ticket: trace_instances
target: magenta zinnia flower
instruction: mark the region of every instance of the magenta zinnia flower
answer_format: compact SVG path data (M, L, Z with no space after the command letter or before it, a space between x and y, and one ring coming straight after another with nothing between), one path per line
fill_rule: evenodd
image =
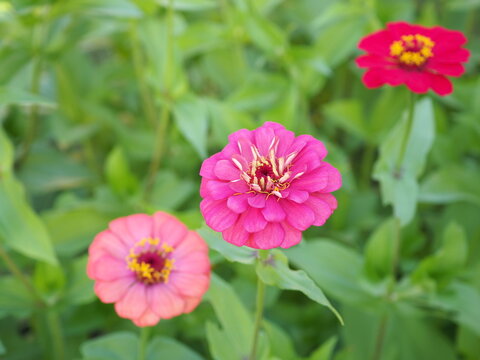
M337 206L337 201L330 193L341 187L341 174L331 165L323 161L327 153L323 143L309 135L303 135L296 137L294 133L285 129L281 124L267 122L262 126L252 131L243 129L231 134L229 138L230 143L220 152L205 160L200 171L202 178L200 193L203 199L200 208L208 226L222 233L225 240L237 246L245 245L256 249L268 249L278 247L288 248L300 242L302 231L313 225L319 226L324 224Z
M111 222L108 229L98 234L89 248L87 271L88 276L95 281L94 290L100 300L106 303L115 303L115 310L120 317L131 319L138 326L152 326L158 323L161 318L168 319L183 313L191 312L200 302L209 285L210 273L210 265L207 246L203 239L194 231L190 231L176 218L164 212L157 212L152 216L137 214L119 218Z
M369 68L363 77L364 84L369 88L374 88L387 84L394 86L404 84L414 93L424 93L431 89L440 95L449 95L453 90L452 85L447 76L457 77L462 75L465 71L462 63L467 62L469 57L469 51L461 47L468 41L461 31L450 30L437 26L430 28L403 22L396 22L387 24L387 29L381 30L362 38L358 46L368 53L357 58L356 63L360 68Z

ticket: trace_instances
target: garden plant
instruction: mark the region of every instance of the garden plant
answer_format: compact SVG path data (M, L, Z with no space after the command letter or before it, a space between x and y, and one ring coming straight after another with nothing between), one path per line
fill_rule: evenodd
M12 0L0 2L0 343L0 360L480 360L480 77L480 0Z

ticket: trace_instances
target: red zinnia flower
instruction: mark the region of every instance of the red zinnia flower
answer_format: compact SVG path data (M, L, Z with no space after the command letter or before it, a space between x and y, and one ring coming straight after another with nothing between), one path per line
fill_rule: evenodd
M429 28L404 22L397 22L387 24L387 29L378 31L363 38L357 46L368 53L357 58L356 62L359 67L368 69L363 78L364 84L369 88L374 88L387 84L394 86L405 84L413 93L424 93L431 89L440 95L449 95L452 91L452 85L446 76L458 77L465 72L462 62L467 62L469 57L469 51L461 47L467 40L462 32L450 30L437 26Z
M200 192L203 199L200 208L208 226L217 231L221 232L225 240L235 245L263 249L278 247L288 248L300 242L302 231L313 225L322 226L337 207L337 201L331 193L341 187L341 176L337 169L323 160L328 153L323 143L309 135L296 136L281 125L273 122L267 122L262 126L252 131L243 129L231 134L229 138L230 142L223 150L204 161L199 174L203 177Z

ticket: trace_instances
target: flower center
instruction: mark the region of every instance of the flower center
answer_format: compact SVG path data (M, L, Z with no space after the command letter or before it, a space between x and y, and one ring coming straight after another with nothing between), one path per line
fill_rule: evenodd
M401 64L411 67L421 67L433 54L432 50L435 44L429 37L418 34L403 35L400 40L394 41L390 46L390 55L398 59Z
M167 283L170 273L173 268L174 259L172 259L170 255L174 249L166 243L158 244L160 243L159 239L146 238L139 241L130 249L130 253L126 258L128 270L129 269L136 274L138 280L146 284Z
M289 187L291 181L303 174L302 172L292 176L291 168L294 160L298 152L294 152L285 157L277 157L276 153L278 146L278 139L274 138L269 147L269 156L262 156L255 145L251 145L251 150L253 155L253 159L249 165L248 169L244 169L238 160L232 159L236 166L242 171L240 176L249 186L251 192L268 194L266 196L273 195L282 198L281 192Z

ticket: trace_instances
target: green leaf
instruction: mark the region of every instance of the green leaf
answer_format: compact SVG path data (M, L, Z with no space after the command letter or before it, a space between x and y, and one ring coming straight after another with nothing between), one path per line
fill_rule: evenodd
M0 149L5 150L5 152L0 153L0 163L1 164L0 173L0 241L4 241L13 249L24 255L34 259L46 261L52 264L56 264L57 260L52 246L50 237L43 223L26 201L23 186L13 176L11 167L13 163L11 147L7 138L0 127Z
M217 6L217 2L213 0L176 0L172 2L173 8L177 10L190 11L198 11L207 10L213 8ZM164 7L169 7L169 0L156 0L157 3Z
M374 280L380 280L392 274L392 268L396 252L395 248L399 243L399 225L397 224L398 220L394 218L391 218L380 225L368 240L365 251L365 266L367 274Z
M83 356L83 360L129 360L136 359L138 355L138 340L137 336L129 332L117 332L90 340L83 343L80 350Z
M450 222L443 233L442 246L433 255L429 256L422 261L416 271L412 275L412 277L415 281L421 279L427 276L431 278L439 280L448 279L456 275L465 266L468 254L468 245L464 229L454 222Z
M349 99L347 100L340 100L327 104L324 108L325 113L329 120L333 122L350 133L358 137L363 140L368 141L370 140L370 133L364 118L362 104L359 100L353 99Z
M205 225L201 229L197 230L197 231L210 247L224 256L228 260L232 262L238 262L246 264L253 264L257 256L257 251L246 247L238 247L225 241L219 233L214 231Z
M61 256L72 256L86 249L93 239L96 234L106 228L111 217L100 212L94 206L88 205L79 205L66 209L56 209L45 212L42 215L43 220L50 234L56 250Z
M194 182L187 178L181 178L171 171L166 169L160 172L156 175L151 202L156 207L167 210L174 210L180 206L188 199L189 199L196 190L196 186Z
M337 337L335 336L333 337L332 337L324 343L316 350L312 353L308 359L309 360L329 360L331 359L336 345L338 341Z
M181 132L192 145L203 160L207 155L207 145L206 143L209 117L207 105L205 101L193 95L187 95L178 100L175 104L173 111L176 124Z
M72 261L68 266L67 275L68 281L64 297L67 303L75 305L85 304L92 301L96 298L93 288L94 283L86 274L86 270L88 258L88 254Z
M296 354L292 340L284 330L275 324L271 322L264 320L263 325L266 331L271 347L271 356L276 356L280 359L285 360L297 360L298 358L297 354Z
M293 247L286 252L287 256L297 267L306 271L313 279L328 295L346 303L371 303L373 299L366 290L361 287L361 275L363 271L363 264L362 257L354 251L336 242L329 240L317 240L304 241L301 245Z
M213 337L208 338L210 347L212 354L223 354L226 344L228 344L229 352L232 356L228 358L239 359L248 357L251 345L253 329L253 322L250 314L238 298L232 288L224 280L212 273L211 283L209 290L206 295L207 300L212 304L216 315L222 327L221 331L213 325L207 326L207 329ZM218 356L218 359L224 359Z
M466 201L480 206L480 188L478 185L480 181L480 173L477 167L462 166L455 164L443 167L429 175L421 184L419 200L425 203L438 204L453 203L451 202Z
M2 276L0 279L0 287L3 291L0 291L0 317L4 314L9 314L20 317L30 314L35 307L35 302L33 301L32 294L27 291L24 285L17 279L12 276Z
M433 107L430 99L426 98L417 103L414 108L413 123L408 138L405 154L399 169L397 166L403 139L407 130L407 121L406 117L394 128L384 140L380 147L380 156L375 165L373 177L380 182L383 203L392 205L395 216L399 218L402 225L408 224L414 216L417 203L418 189L417 179L423 170L427 156L434 139L434 128Z
M2 341L0 339L0 355L4 355L6 353L6 349Z
M257 263L256 271L262 281L269 285L278 287L282 289L300 291L308 297L318 303L325 306L330 309L343 325L343 320L341 316L328 300L319 286L302 270L291 270L288 265L288 259L281 251L275 250L271 250L268 258Z
M55 265L55 266L42 262L38 262L36 265L33 277L34 284L39 293L48 304L55 304L60 297L64 289L66 282L65 276L62 267Z
M432 295L429 299L429 305L451 312L449 313L457 323L462 324L474 332L478 336L480 336L480 305L480 291L469 284L457 281L451 283L448 287L444 289L441 293Z
M165 359L174 360L201 360L204 358L186 346L179 342L171 338L163 337L155 337L148 345L146 358L149 360Z
M117 146L111 151L107 157L105 167L105 174L108 182L113 191L120 195L125 195L133 193L138 189L138 181L130 169L128 162L122 148Z
M0 87L0 106L13 105L17 105L30 106L34 105L39 106L51 108L56 106L54 102L42 96L34 94L24 91L20 89L5 87Z
M281 56L285 53L288 43L284 33L276 24L269 21L264 17L258 15L254 12L242 13L242 21L251 41L261 49L270 54L276 56Z

